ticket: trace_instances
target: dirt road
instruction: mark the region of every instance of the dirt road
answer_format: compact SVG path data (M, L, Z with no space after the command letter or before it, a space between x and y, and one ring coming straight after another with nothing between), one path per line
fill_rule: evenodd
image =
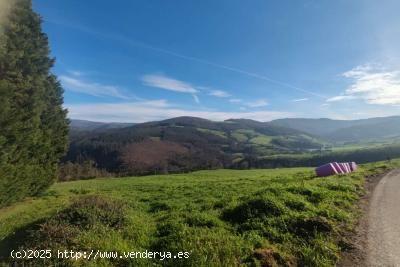
M381 179L373 191L368 212L367 219L368 225L366 233L367 234L366 245L366 265L371 266L400 266L400 170L396 170L389 173Z

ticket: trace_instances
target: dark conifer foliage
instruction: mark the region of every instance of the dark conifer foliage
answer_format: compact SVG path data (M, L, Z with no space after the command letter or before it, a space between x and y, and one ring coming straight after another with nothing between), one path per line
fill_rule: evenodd
M63 91L57 78L50 72L55 60L49 57L50 53L47 36L41 31L41 18L33 11L30 0L15 0L1 34L0 59L0 207L27 196L31 196L39 193L55 181L59 159L66 152L68 131L67 111L62 107L63 99Z

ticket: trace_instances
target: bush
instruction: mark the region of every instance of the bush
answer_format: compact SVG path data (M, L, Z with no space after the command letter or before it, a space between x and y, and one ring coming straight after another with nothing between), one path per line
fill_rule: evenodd
M31 231L29 244L26 245L26 247L33 248L38 248L64 249L72 249L76 247L75 240L76 237L79 233L79 229L68 224L58 221L55 217L39 225L39 227L37 230Z
M126 221L124 213L125 209L125 205L119 201L92 195L78 198L67 208L59 212L43 222L33 225L27 232L26 240L21 247L32 249L52 249L53 251L60 250L74 250L78 251L83 249L82 244L79 238L85 233L99 229L120 229ZM26 262L30 266L72 266L71 262L67 259L60 259L54 257L50 259L43 260L39 259L32 259Z
M70 249L76 247L75 238L80 234L82 230L87 230L97 226L98 225L111 228L118 229L123 226L126 220L124 213L124 204L119 201L108 199L98 196L85 196L77 199L67 208L59 212L52 217L38 225L34 229L30 231L30 235L28 239L30 241L27 247L53 248L68 248Z
M93 160L88 160L81 163L76 163L68 162L60 164L58 177L59 181L67 181L76 180L89 179L101 177L108 177L112 176L112 174L103 169L98 169L96 164Z
M57 219L62 222L72 225L84 228L89 228L97 224L99 224L110 227L115 228L119 228L123 225L125 221L124 210L124 204L118 201L111 200L98 196L84 196L75 201L71 206L62 212L57 215Z

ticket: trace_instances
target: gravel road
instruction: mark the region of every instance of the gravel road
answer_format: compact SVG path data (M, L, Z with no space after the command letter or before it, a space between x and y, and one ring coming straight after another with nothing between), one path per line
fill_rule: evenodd
M400 266L400 170L396 170L390 172L379 181L372 194L367 219L368 223L367 232L366 230L367 237L366 241L367 245L366 250L366 265L371 266Z

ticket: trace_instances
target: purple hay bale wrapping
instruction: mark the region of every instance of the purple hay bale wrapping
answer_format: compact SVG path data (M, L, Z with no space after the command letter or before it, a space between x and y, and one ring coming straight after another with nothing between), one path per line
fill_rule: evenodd
M356 170L357 170L357 164L354 162L349 162L341 163L333 162L331 163L325 164L318 167L315 170L318 177L323 177L338 174L345 174L350 173Z

